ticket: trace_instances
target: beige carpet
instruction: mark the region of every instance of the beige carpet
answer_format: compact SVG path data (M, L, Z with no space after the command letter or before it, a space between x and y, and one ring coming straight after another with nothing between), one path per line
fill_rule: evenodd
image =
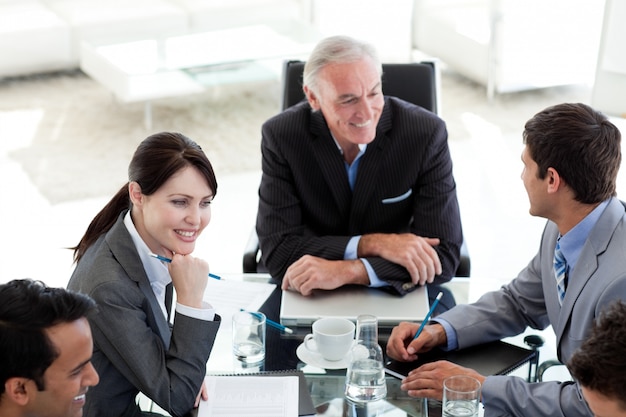
M37 76L0 80L0 133L2 150L10 160L17 162L44 196L53 204L80 199L112 195L125 181L127 164L137 144L150 133L165 130L180 131L200 143L213 163L219 180L220 175L260 169L260 125L279 110L279 81L213 87L201 94L154 101L153 106L153 128L148 132L143 123L143 103L120 103L103 87L79 71ZM585 86L560 87L498 96L492 103L487 100L484 88L444 69L442 73L442 114L448 125L450 142L472 140L487 129L496 129L501 136L512 140L512 147L521 144L520 132L525 121L542 108L563 101L589 101L590 89Z
M278 82L214 88L202 94L155 101L153 105L153 127L149 132L143 125L144 103L120 103L104 88L80 72L71 72L27 78L0 81L0 125L2 140L10 158L18 162L52 204L70 200L110 194L125 182L127 165L137 144L151 133L165 130L182 132L198 142L207 153L218 175L260 168L260 127L263 121L278 111Z

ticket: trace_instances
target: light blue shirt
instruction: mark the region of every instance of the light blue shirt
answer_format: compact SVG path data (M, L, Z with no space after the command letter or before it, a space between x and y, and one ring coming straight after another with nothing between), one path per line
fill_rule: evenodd
M607 199L601 203L581 221L569 231L565 235L561 236L559 241L561 250L566 261L567 271L573 271L576 265L589 234L596 224L611 199ZM456 332L452 326L444 319L436 318L432 320L442 325L446 333L448 343L444 350L454 350L458 348L458 341Z
M388 285L385 281L379 279L370 263L365 259L361 258L357 258L357 252L358 246L361 236L354 236L349 240L344 253L344 260L353 260L360 259L366 269L370 283L370 287L380 287ZM351 165L344 161L348 177L348 179L351 190L353 190L355 184L361 157L363 156L367 148L367 144L359 144L359 152L352 163ZM335 139L335 142L343 155L343 151L337 141Z
M573 228L564 235L560 237L559 242L561 251L563 254L566 261L567 268L567 272L574 270L588 236L608 204L610 199L600 204L580 222Z

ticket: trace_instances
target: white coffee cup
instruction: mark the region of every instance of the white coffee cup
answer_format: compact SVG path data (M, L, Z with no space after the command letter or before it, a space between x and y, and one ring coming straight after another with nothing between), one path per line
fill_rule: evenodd
M342 359L346 356L353 344L354 339L355 325L351 320L340 318L323 318L314 322L312 326L312 334L307 334L304 339L304 345L306 349L314 353L318 353L325 359L329 361L338 361Z

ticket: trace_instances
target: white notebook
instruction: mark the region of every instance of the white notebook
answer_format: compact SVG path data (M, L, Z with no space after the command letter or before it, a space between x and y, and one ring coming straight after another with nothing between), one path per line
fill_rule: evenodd
M198 410L198 417L235 417L256 416L289 417L298 416L299 388L299 380L297 376L271 376L247 375L243 374L239 376L215 376L209 375L205 377L205 383L209 397L208 401L201 400Z
M401 321L422 321L430 309L426 287L421 287L403 296L394 295L378 289L359 286L345 286L334 290L315 290L313 294L305 297L295 291L283 291L280 312L280 322L286 326L310 326L315 320L325 317L341 317L356 321L357 316L361 314L370 314L376 316L380 327L393 327Z

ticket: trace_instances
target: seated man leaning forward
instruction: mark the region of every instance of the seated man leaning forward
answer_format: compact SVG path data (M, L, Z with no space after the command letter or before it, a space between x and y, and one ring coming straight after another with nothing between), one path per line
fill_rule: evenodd
M626 417L626 304L621 301L615 301L597 320L590 336L574 354L567 365L574 378L578 381L583 395L589 407L596 417Z
M263 260L272 276L282 281L282 287L308 295L315 289L333 290L348 283L374 287L387 286L402 294L425 284L446 282L453 277L457 267L463 237L445 123L433 113L397 98L384 96L381 82L382 66L372 46L347 37L337 36L324 39L316 46L304 68L303 89L307 99L268 120L262 127L262 179L259 191L259 208L256 226Z
M0 417L81 417L85 401L85 395L89 387L95 386L100 380L91 362L93 345L90 327L86 317L96 304L88 296L57 288L50 288L38 281L25 279L11 281L0 286Z
M551 325L556 335L558 359L565 364L588 336L595 320L612 301L626 298L626 213L623 203L616 198L616 180L621 161L620 131L604 115L583 104L566 103L549 107L535 115L525 124L522 179L530 201L530 214L548 219L537 254L515 279L497 291L486 293L474 304L458 305L434 319L436 323L425 326L418 338L412 339L419 325L405 322L394 328L387 345L387 355L398 360L411 361L420 353L440 346L448 350L467 347L520 334L528 328L544 329ZM482 376L474 370L443 361L423 365L411 372L400 386L412 396L441 399L443 378L453 375L467 374L481 380L485 417L500 416L592 416L591 412L580 395L578 384L553 382L529 383L524 379L512 376ZM505 236L505 241L516 236Z

